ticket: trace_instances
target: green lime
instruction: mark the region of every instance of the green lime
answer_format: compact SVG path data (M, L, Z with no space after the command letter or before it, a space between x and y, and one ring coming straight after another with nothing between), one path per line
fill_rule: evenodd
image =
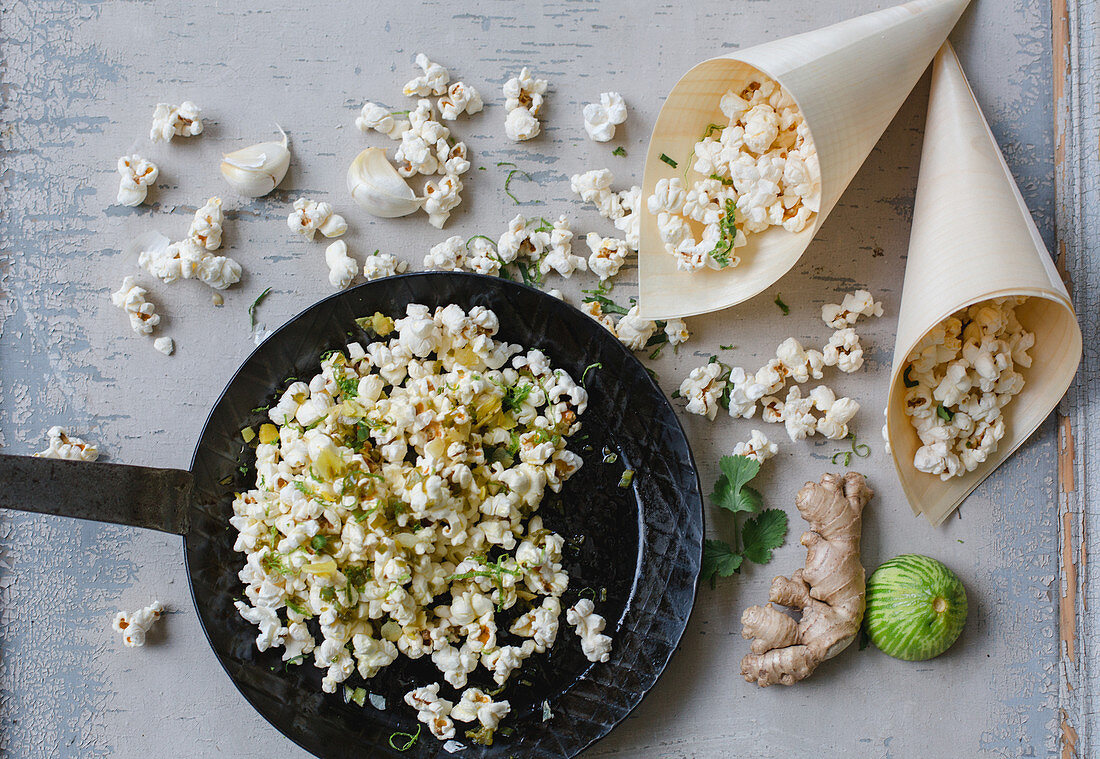
M889 560L874 571L867 583L865 624L870 639L880 650L893 657L909 661L925 660L938 656L951 646L959 636L964 626L968 608L965 590L961 581L948 567L936 560L922 555L906 554Z

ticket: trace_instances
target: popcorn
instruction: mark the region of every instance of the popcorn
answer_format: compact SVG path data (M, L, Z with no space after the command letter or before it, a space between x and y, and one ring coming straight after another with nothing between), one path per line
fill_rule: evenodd
M440 155L446 156L449 150L450 130L434 119L434 110L430 100L420 99L415 110L409 113L410 127L401 134L401 142L394 154L394 163L399 174L405 178L420 174L428 175L440 172Z
M973 471L995 451L1006 432L1002 410L1024 387L1024 376L1015 370L1016 363L1026 368L1032 364L1027 352L1034 344L1034 335L1023 328L1014 313L1024 298L997 298L961 310L932 329L911 351L902 375L905 384L904 409L923 444L914 453L914 467L919 471L940 476L944 480Z
M859 338L854 329L849 327L835 331L823 351L823 361L825 366L835 366L843 372L850 373L857 371L863 364L863 351Z
M582 598L566 612L566 617L569 624L573 625L577 634L581 639L582 650L588 660L592 662L605 662L609 660L612 642L610 638L602 633L606 623L603 617L594 612L594 604L590 599Z
M692 370L679 387L679 394L688 401L686 409L689 413L705 416L712 421L715 417L719 406L719 401L727 385L726 378L728 374L727 369L717 362L712 362Z
M517 214L509 223L508 229L499 239L497 246L497 254L503 264L514 262L521 256L532 261L538 261L542 257L545 250L551 243L551 234L547 232L529 229L527 221L521 214Z
M619 340L631 350L641 350L657 330L656 322L638 317L638 306L633 306L627 313L621 317L616 326L616 333Z
M450 77L447 69L429 59L421 53L415 56L415 64L422 69L422 74L406 83L403 88L403 94L407 97L425 97L431 95L444 95L447 91L447 86L450 81Z
M328 203L309 200L305 198L300 198L294 202L292 213L288 216L287 223L289 228L302 235L309 240L314 239L315 233L320 231L323 236L329 238L339 237L347 231L347 225L345 219L339 214L334 213L332 206Z
M587 261L584 257L572 253L572 240L574 236L567 218L563 215L552 225L549 240L550 252L540 261L539 270L541 274L546 274L552 269L565 278L570 278L575 271L586 271L588 267Z
M146 199L149 187L154 184L159 175L159 169L155 164L136 154L125 156L118 159L117 168L120 178L119 189L117 195L117 202L122 206L135 207L142 204Z
M155 313L155 305L144 298L147 292L144 288L136 285L132 276L126 276L119 290L111 295L112 302L115 306L124 310L129 317L131 329L136 333L146 335L151 334L160 321L160 316Z
M46 449L35 454L36 457L83 461L95 461L98 457L98 448L94 445L74 436L70 437L64 428L57 426L53 426L47 431L48 445Z
M876 302L868 290L857 290L852 293L845 295L840 305L832 304L826 304L822 306L821 313L822 320L829 326L838 330L855 324L860 316L882 316L883 310L881 302Z
M153 348L167 356L172 354L174 351L174 341L169 337L159 337L154 340Z
M629 251L625 241L612 238L605 238L593 231L586 236L586 242L591 252L588 259L588 268L599 277L601 282L609 279L617 274L622 266Z
M460 81L450 85L446 92L437 103L442 119L448 121L454 120L463 113L470 115L480 112L483 108L483 100L476 89Z
M150 133L150 140L154 142L163 141L169 141L175 136L189 137L200 134L203 130L203 123L201 119L201 111L195 104L189 101L184 101L181 105L177 106L164 103L157 104L154 112L152 125Z
M764 396L768 391L758 380L759 372L756 376L747 374L743 368L735 367L729 371L727 380L730 386L728 402L728 411L730 416L734 418L752 418L755 414L757 400Z
M408 266L407 262L397 259L395 255L388 253L381 253L377 250L365 258L363 264L363 276L370 281L406 272Z
M568 575L562 567L563 537L545 529L536 511L547 489L558 490L583 462L565 447L587 405L587 391L542 353L494 340L500 321L489 309L409 305L384 338L325 355L315 377L290 384L267 414L274 424L261 428L256 451L256 486L237 495L229 522L237 532L234 548L244 556L239 574L245 589L237 611L257 627L257 649L284 647L284 661L313 652L313 664L323 670L322 689L331 693L354 672L368 679L400 657L428 659L448 685L463 689L481 667L502 685L527 658L554 646ZM454 737L456 720L495 729L511 707L469 687L456 703L440 697L439 681L409 690L404 700L441 741ZM588 657L606 657L611 644L595 614L583 618L582 649ZM510 631L520 642L504 641L499 615L518 604L521 593L533 603L524 613L509 615ZM460 259L464 247L458 237L441 244L440 258ZM469 257L487 256L492 244L483 240Z
M684 320L679 318L666 320L664 331L668 339L670 345L676 346L685 342L690 338L690 333Z
M346 243L340 239L327 246L325 253L325 260L329 270L328 280L335 289L347 289L358 273L358 264L353 258L349 256Z
M431 248L423 261L424 268L430 270L455 271L461 270L466 260L466 252L464 240L459 236L452 236Z
M602 310L602 305L597 301L589 301L583 303L582 310L607 329L608 331L617 336L616 328L616 324L613 318Z
M809 396L816 410L824 412L824 416L817 421L815 431L828 439L839 440L846 438L849 434L848 423L858 412L861 406L855 401L847 397L836 399L834 392L825 386L818 386L812 390Z
M498 275L502 266L501 260L497 253L495 243L482 236L475 236L468 241L465 266L469 270L476 273L492 276Z
M447 174L440 179L438 183L432 180L426 181L423 192L426 199L423 207L429 218L429 224L441 230L452 212L461 202L460 194L463 188L463 184L457 175Z
M771 79L761 78L738 92L729 90L719 102L728 123L709 126L694 147L692 169L697 175L690 188L679 178L661 179L646 204L658 220L658 230L667 253L676 257L679 270L737 267L741 259L732 252L747 243L746 234L761 232L774 225L796 234L808 225L820 204L820 166L802 117L792 99ZM687 220L702 224L702 236L697 239Z
M775 456L778 451L778 446L768 440L766 436L758 430L754 429L751 433L750 440L746 442L738 442L733 449L733 455L745 456L761 463Z
M584 123L585 131L591 139L597 142L607 142L613 139L617 126L625 122L627 116L626 105L621 95L616 92L605 92L600 95L600 102L587 104L583 110Z
M789 389L788 394L783 404L783 422L790 439L796 442L814 434L817 428L817 419L812 415L813 399L809 398L802 398L800 387L794 386Z
M410 122L406 119L397 119L389 110L378 104L368 101L362 106L360 116L355 119L355 126L362 132L376 131L393 139L400 139L402 133L410 128Z
M148 630L161 616L164 610L163 606L158 600L130 614L120 611L113 620L113 629L123 634L123 642L128 647L140 647L144 646Z
M221 245L222 231L224 220L222 209L222 200L218 197L212 197L200 208L196 211L188 232L188 238L209 251L217 250Z
M548 81L534 78L530 73L528 68L524 67L518 76L508 79L502 88L506 99L505 107L507 115L505 125L507 137L514 141L523 141L531 139L539 134L541 128L537 118L542 108Z

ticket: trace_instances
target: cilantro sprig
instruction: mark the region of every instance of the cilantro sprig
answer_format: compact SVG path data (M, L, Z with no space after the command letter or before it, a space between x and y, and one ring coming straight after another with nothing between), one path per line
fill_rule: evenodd
M764 565L771 560L773 550L783 544L789 526L786 512L778 509L764 509L761 494L747 484L760 472L760 462L745 456L723 456L719 463L721 472L710 498L717 506L734 514L734 543L718 539L705 540L700 579L710 580L713 587L717 577L729 577L739 572L745 559ZM736 515L741 513L752 514L739 525Z

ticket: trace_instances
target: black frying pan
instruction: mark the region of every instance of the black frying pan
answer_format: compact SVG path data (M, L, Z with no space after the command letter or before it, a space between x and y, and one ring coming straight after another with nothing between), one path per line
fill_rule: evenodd
M416 732L415 716L401 698L412 687L441 680L430 661L401 659L364 684L356 674L346 683L385 697L386 710L345 702L341 693L323 694L320 684L323 672L310 663L287 667L277 651L257 652L254 627L241 618L232 604L244 594L237 576L244 557L232 549L236 533L228 524L234 492L254 486L254 454L239 432L266 420L257 408L273 402L293 377L307 379L318 372L321 353L368 337L355 326L354 318L378 312L403 316L406 304L486 306L496 311L502 326L497 338L540 349L577 379L591 363L603 364L587 374L590 403L569 446L584 457L584 465L556 497L549 494L540 511L548 527L568 538L565 565L571 579L563 609L583 594L595 598L615 643L610 662L589 664L563 615L557 644L513 674L503 694L513 707L492 747L472 746L459 729L458 740L470 747L457 755L473 757L571 757L612 730L642 699L664 669L685 628L694 602L703 538L702 501L694 463L682 429L668 401L637 359L601 326L580 311L534 289L497 278L457 273L416 273L377 281L329 297L299 314L256 349L234 376L209 415L188 471L0 455L0 507L125 524L181 534L194 603L212 649L240 692L272 725L307 750L321 757L453 757L427 732L405 753L390 748L389 738L395 731ZM494 688L487 674L480 668L469 684ZM637 472L630 487L619 487L625 467ZM604 448L617 454L615 462L605 463Z

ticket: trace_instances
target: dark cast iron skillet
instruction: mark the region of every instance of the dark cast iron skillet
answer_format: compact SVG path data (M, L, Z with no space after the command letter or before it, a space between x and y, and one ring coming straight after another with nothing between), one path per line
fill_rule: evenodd
M356 673L346 684L384 697L386 708L362 707L321 690L322 671L309 663L285 666L280 651L257 652L254 629L232 606L244 593L237 575L244 557L232 549L236 533L228 524L234 494L255 483L253 448L243 443L240 430L267 420L260 408L274 401L294 376L306 380L318 372L321 353L370 339L353 320L377 311L400 317L408 304L486 306L497 312L501 327L497 338L540 349L578 380L591 363L585 383L591 397L579 432L568 445L584 457L584 465L557 495L550 493L539 511L547 526L567 538L565 566L571 578L563 609L583 595L594 599L614 641L610 662L589 664L563 614L557 644L546 654L530 658L497 698L508 698L513 709L491 747L472 745L459 722L456 739L468 746L458 757L571 757L605 735L637 705L659 677L681 638L693 605L701 559L703 523L699 482L685 435L667 399L636 358L607 331L582 312L538 290L492 277L458 273L415 273L371 282L319 301L279 329L248 357L213 407L188 471L0 455L0 507L126 524L181 534L193 599L206 636L224 669L250 704L287 737L319 757L451 757L427 731L404 753L392 749L388 738L397 731L416 733L415 716L401 698L412 687L441 680L428 658L397 661L365 684ZM492 690L492 681L480 667L469 683ZM632 484L620 486L624 469L635 471ZM454 700L456 694L445 684L442 692Z

